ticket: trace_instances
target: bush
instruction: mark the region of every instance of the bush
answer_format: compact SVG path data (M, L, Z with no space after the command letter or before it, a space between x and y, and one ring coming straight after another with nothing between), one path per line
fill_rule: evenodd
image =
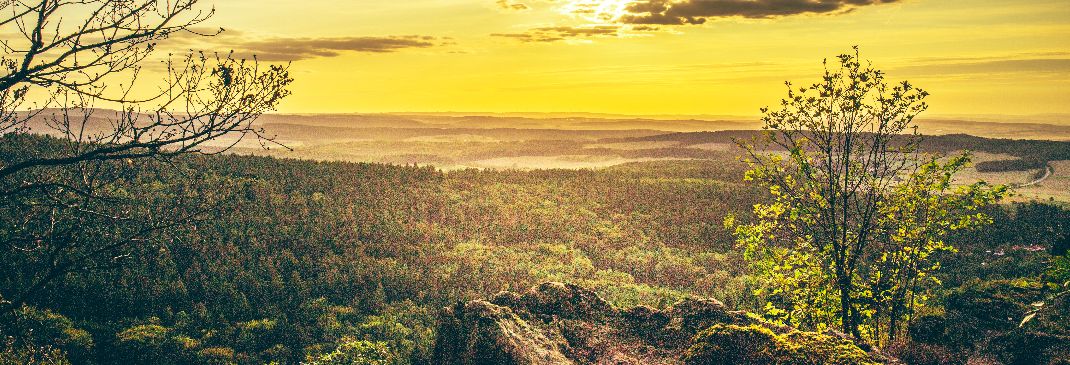
M948 328L951 336L964 335L969 337L995 331L1006 331L1017 327L1029 308L1029 304L1044 299L1044 287L1040 283L1027 280L997 280L993 281L970 283L952 292L947 298L945 309L950 315L955 315L954 319L958 328ZM965 324L970 327L962 328Z
M1070 336L1031 331L1017 330L998 336L992 340L990 352L993 352L1002 363L1010 365L1045 364L1056 364L1070 361Z
M380 314L368 317L358 326L358 331L363 339L386 344L393 360L392 364L422 364L429 363L431 356L431 348L434 339L435 311L429 308L417 306L410 301L406 301L389 306Z
M171 329L155 323L151 323L133 326L117 333L117 358L121 363L136 364L158 364L162 365L191 363L192 358L196 355L196 347L200 345L198 341L185 336L176 336Z
M346 339L335 350L331 352L308 361L308 365L390 365L390 351L384 343L350 339Z
M22 343L13 345L24 349L35 348L41 350L32 352L54 357L54 354L61 353L72 362L81 364L93 362L93 356L94 342L92 336L86 331L76 327L72 320L66 317L48 310L43 310L28 306L24 306L16 312L16 328L21 335L20 339Z
M276 331L277 321L268 319L263 319L237 323L237 330L238 328L236 343L237 347L244 352L258 352L266 349L278 343Z
M1056 256L1053 257L1049 266L1045 273L1045 279L1049 282L1066 287L1070 286L1070 257L1066 256Z
M197 363L202 364L217 364L222 365L234 363L235 354L233 349L224 347L208 347L197 352Z
M0 365L68 365L72 363L67 358L65 353L61 350L49 345L39 345L9 337L10 338L4 338L0 344Z
M1052 255L1061 256L1065 259L1070 251L1070 233L1066 233L1064 232L1060 240L1055 242L1052 247Z
M913 341L923 344L936 344L945 343L946 336L947 318L943 313L934 313L921 315L915 318L908 326L908 334Z
M1012 280L974 281L952 291L947 297L943 314L924 314L915 319L908 328L911 341L893 351L904 361L917 364L946 363L946 358L962 364L970 354L980 354L1006 364L1044 364L1057 363L1063 359L1070 360L1070 306L1070 296L1049 296L1052 289L1061 290L1059 285L1032 280Z

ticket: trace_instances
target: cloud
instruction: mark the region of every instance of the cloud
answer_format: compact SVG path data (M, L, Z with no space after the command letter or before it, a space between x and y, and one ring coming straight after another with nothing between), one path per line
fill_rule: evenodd
M1042 58L1008 59L989 58L975 59L952 58L945 61L939 60L934 60L930 63L916 64L897 68L893 71L911 74L940 76L969 75L1016 74L1030 74L1044 77L1061 76L1070 73L1070 58Z
M491 34L492 36L513 38L523 42L552 42L580 38L607 37L614 37L619 36L620 26L607 25L605 26L575 27L565 26L547 27L535 28L523 33L499 33Z
M903 0L637 0L627 5L626 12L615 19L616 23L658 25L670 25L703 24L711 19L719 18L738 17L758 19L772 18L804 14L834 14L850 12L859 7L865 6L899 2Z
M654 32L659 31L662 29L660 27L647 25L637 25L630 28L632 31L641 32Z
M513 3L508 0L498 0L496 3L501 9L514 11L518 11L529 10L530 8L529 6L523 3Z
M333 57L345 52L372 53L388 53L417 48L431 48L442 44L444 39L428 36L413 36L359 37L288 38L277 38L239 43L235 45L235 53L256 55L258 59L268 61L293 61L321 57Z
M451 44L451 38L420 35L384 36L309 37L272 37L266 38L256 37L240 31L230 30L221 33L214 29L205 29L194 32L176 34L167 40L167 45L173 48L184 48L223 51L233 51L237 57L251 58L255 56L258 60L270 62L283 61L295 61L316 58L337 56L347 52L364 53L389 53L412 49L429 48ZM215 36L201 36L206 34Z

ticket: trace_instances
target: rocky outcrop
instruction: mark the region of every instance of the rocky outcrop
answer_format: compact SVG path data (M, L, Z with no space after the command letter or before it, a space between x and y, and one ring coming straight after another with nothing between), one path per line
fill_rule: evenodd
M703 364L718 358L720 363L732 363L723 350L757 352L752 356L743 356L738 359L769 359L780 363L823 363L827 358L843 364L872 363L877 360L848 341L833 336L804 332L768 323L742 312L728 310L721 302L710 299L687 299L664 311L642 306L623 310L618 310L592 292L571 284L543 283L521 294L502 292L489 301L477 300L445 308L441 315L432 363L448 365L502 364L511 365L592 364ZM751 336L768 340L754 346L718 342ZM822 353L809 354L810 348L817 349ZM796 343L797 339L805 339L806 343ZM808 361L793 362L794 358Z

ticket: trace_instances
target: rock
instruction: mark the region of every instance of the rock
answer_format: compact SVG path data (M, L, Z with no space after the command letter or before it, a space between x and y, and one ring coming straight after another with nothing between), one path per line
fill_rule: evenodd
M593 320L602 319L615 313L612 306L593 292L585 290L575 285L552 282L547 282L534 287L522 295L519 300L526 310L535 314L556 316L560 318Z
M711 299L687 299L663 311L643 306L622 310L617 309L591 291L570 284L544 283L521 294L501 292L489 301L477 300L444 309L440 317L432 363L449 365L506 364L667 364L702 363L699 348L725 348L733 346L752 352L740 355L747 359L786 358L798 359L813 356L815 364L831 358L840 364L875 363L873 359L852 343L832 336L800 331L762 321L743 312L729 311L721 302ZM745 343L733 342L709 333L726 333L724 328L745 329L766 340L749 347Z
M560 338L550 338L544 331L534 327L531 323L522 319L508 307L499 306L485 301L474 301L445 309L440 316L439 333L433 355L436 364L450 365L473 364L533 365L572 364L562 353L557 344L562 342Z

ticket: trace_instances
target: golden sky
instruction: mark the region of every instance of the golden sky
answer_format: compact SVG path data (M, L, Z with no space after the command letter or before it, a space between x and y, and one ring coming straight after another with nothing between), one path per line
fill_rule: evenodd
M821 73L821 60L860 46L864 57L888 72L890 81L907 79L932 93L930 114L1021 114L1070 113L1070 0L423 0L215 0L217 14L209 24L229 30L202 46L222 50L231 49L269 61L293 61L294 94L281 105L280 112L484 111L489 112L591 112L633 114L718 114L755 115L761 106L774 104L784 95L783 80L805 83Z

